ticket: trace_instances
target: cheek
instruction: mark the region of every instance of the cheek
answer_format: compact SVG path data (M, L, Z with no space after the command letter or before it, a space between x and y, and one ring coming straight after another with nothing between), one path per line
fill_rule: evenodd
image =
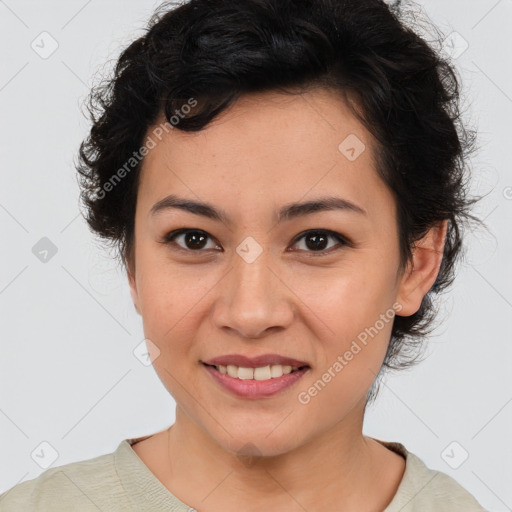
M333 339L337 345L345 343L356 336L364 329L371 326L390 308L394 301L394 267L369 261L369 258L360 258L359 261L347 261L344 265L334 269L312 270L309 275L294 275L293 288L297 295L325 327L326 339Z
M178 376L194 369L190 366L182 364L184 360L193 361L199 360L198 346L192 342L198 337L198 331L205 322L207 298L220 277L214 272L200 271L198 265L182 266L171 264L162 255L148 250L145 254L142 250L137 264L139 301L141 305L144 335L158 347L160 354L153 364L162 379L168 382L169 378L166 370Z
M306 279L296 295L300 295L310 311L311 326L316 325L317 350L319 366L316 378L322 381L311 392L323 395L317 403L324 402L326 415L331 407L351 406L364 396L382 365L390 338L394 317L392 306L394 302L394 266L361 257L357 263L353 262L335 270L331 269L322 277L318 274L315 279Z
M161 338L185 315L186 311L191 309L194 303L197 303L207 284L203 275L192 264L189 268L172 263L166 252L165 247L158 246L151 240L142 236L137 249L136 257L137 289L141 306L144 323L152 332L154 336Z
M329 328L318 327L326 335L322 336L317 332L317 350L319 365L310 381L297 392L297 399L307 413L306 417L327 425L333 424L363 401L383 362L390 338L394 317L392 308L393 300L386 282L368 274L354 274L339 278L316 288L317 301L314 301L315 291L310 289L310 307L322 321L316 324L325 324ZM322 300L318 299L321 294Z

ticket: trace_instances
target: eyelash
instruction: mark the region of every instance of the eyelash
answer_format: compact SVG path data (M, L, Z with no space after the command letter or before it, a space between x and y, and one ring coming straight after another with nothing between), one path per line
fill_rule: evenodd
M326 236L336 239L340 245L319 251L305 250L305 252L312 256L326 256L344 247L353 247L353 245L348 239L337 232L325 229L313 229L311 230L307 230L299 234L293 241L293 245L297 244L300 240L313 233L326 235ZM166 244L176 244L175 240L178 236L192 232L202 234L213 240L213 238L206 232L202 230L190 228L182 228L166 234L161 243ZM206 252L206 249L201 249L195 250L182 247L178 245L176 249L182 251L189 253L197 253Z

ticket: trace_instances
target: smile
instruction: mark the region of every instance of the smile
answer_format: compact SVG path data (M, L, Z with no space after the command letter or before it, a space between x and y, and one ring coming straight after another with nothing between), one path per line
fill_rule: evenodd
M233 365L210 365L203 363L203 365L211 376L222 388L239 397L254 399L269 397L277 394L287 389L300 380L303 376L310 368L309 366L296 367L288 365L269 365L261 367L252 368L246 367L240 367Z
M226 374L231 377L246 380L250 380L252 379L260 381L268 380L274 378L278 378L298 370L300 368L287 365L271 365L255 368L240 367L233 365L215 365L214 367L222 374Z

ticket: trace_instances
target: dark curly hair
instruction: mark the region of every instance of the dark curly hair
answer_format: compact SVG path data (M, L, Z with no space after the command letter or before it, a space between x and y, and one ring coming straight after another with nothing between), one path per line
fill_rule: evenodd
M177 129L191 132L200 130L243 94L275 90L293 94L316 87L326 87L357 99L351 110L377 140L374 150L378 172L393 193L398 207L398 222L402 269L409 260L414 244L437 222L449 220L442 264L437 279L416 313L407 317L395 316L392 334L383 368L397 369L411 365L420 356L423 338L430 330L437 309L430 296L443 290L452 282L454 265L461 253L463 222L475 218L468 212L475 199L468 199L468 157L474 148L475 134L461 123L459 76L447 57L407 25L399 1L391 6L380 0L191 0L178 6L168 3L162 4L151 19L144 35L130 44L119 57L113 74L91 90L87 106L93 124L89 135L80 146L78 168L82 199L90 229L115 246L124 266L130 261L134 242L134 220L141 160L131 164L133 168L114 183L112 179L142 145L148 130L163 112L169 122L182 105L193 98L197 105L175 123Z

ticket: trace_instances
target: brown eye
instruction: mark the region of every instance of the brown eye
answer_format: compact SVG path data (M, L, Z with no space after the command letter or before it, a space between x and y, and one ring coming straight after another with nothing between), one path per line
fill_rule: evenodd
M337 233L326 230L310 230L299 236L295 241L295 245L300 245L299 249L308 252L315 252L320 253L328 251L334 247L339 246L349 245L345 238ZM337 243L329 245L330 240L336 241Z
M179 246L180 249L198 252L204 249L214 249L218 247L212 240L211 242L211 246L207 248L208 240L211 240L210 236L205 231L189 229L182 229L168 234L165 238L165 243L173 243Z

